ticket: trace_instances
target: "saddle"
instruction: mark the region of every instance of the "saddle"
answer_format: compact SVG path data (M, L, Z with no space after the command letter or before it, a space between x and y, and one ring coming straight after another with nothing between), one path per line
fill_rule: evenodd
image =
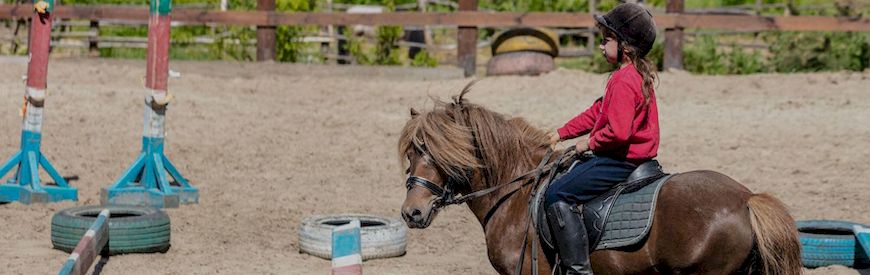
M651 224L658 192L663 184L673 175L665 174L657 160L650 160L638 166L629 176L626 181L618 184L609 191L584 204L582 211L589 241L589 246L592 251L633 245L644 239L648 233ZM530 208L533 223L543 245L551 249L555 248L549 224L546 220L545 211L543 204L543 194L550 184L566 174L578 164L592 157L587 155L578 157L570 167L557 167L555 174L546 184L541 184L536 192Z

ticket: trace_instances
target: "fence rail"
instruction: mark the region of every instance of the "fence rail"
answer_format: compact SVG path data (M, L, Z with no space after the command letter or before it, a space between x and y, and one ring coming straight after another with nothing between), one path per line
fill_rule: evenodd
M466 75L474 74L474 55L478 27L545 27L592 28L595 23L590 13L532 12L499 12L477 11L477 0L459 0L459 11L447 13L429 12L393 12L369 14L358 14L323 12L309 13L274 12L274 0L257 0L263 7L255 11L215 11L198 8L177 8L172 11L172 21L187 25L205 24L258 26L257 42L258 60L274 58L274 27L288 25L317 25L322 26L347 25L454 26L458 26L458 62L466 71ZM665 68L682 68L682 42L684 29L709 29L744 32L761 31L851 31L870 32L870 18L853 17L795 16L768 16L725 14L697 14L684 12L683 0L669 0L666 13L653 16L658 28L665 29ZM146 23L149 17L149 8L99 5L85 6L62 6L56 6L53 17L62 19L105 20ZM0 4L0 19L26 18L31 16L33 9L31 5L20 5Z
M172 12L173 21L188 23L238 25L277 26L284 25L434 25L492 27L538 26L543 27L594 27L594 22L590 13L530 12L526 13L508 12L461 11L449 13L396 12L372 14L320 13L297 13L266 11L209 11L198 9L177 9ZM722 29L752 31L780 30L785 31L870 31L870 18L847 18L816 16L767 16L688 14L661 14L654 17L658 28L681 28ZM115 20L148 22L148 8L119 7L99 5L95 6L56 6L54 17L62 19ZM8 19L20 17L30 17L33 6L0 4L0 19Z

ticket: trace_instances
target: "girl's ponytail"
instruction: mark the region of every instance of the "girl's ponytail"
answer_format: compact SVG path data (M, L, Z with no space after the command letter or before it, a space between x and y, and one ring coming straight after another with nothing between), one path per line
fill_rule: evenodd
M655 65L645 57L637 57L636 49L632 49L628 54L635 67L638 72L642 77L643 81L642 86L642 93L644 97L644 104L649 104L650 95L654 85L657 78L656 69Z

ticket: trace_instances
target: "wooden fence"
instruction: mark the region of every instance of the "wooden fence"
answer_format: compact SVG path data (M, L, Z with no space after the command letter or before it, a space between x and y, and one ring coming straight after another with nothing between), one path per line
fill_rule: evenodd
M397 12L365 14L331 13L327 12L307 13L275 12L275 0L258 0L258 11L217 11L178 8L172 11L172 21L188 24L208 24L257 26L257 60L273 60L275 55L275 27L283 25L355 25L458 26L457 62L467 76L474 75L476 66L475 59L477 47L477 31L479 27L512 27L529 26L552 27L594 27L594 21L590 13L528 12L493 12L477 11L477 0L459 0L458 11L448 13L426 12ZM683 0L669 0L665 14L656 14L654 18L658 27L665 29L665 68L682 68L682 46L685 29L714 29L736 31L870 31L870 18L825 17L821 16L767 16L728 14L700 14L684 13ZM119 20L145 23L148 19L148 7L125 7L99 5L95 6L56 6L54 18L92 20ZM14 5L2 4L0 8L0 19L27 18L32 12L32 5Z

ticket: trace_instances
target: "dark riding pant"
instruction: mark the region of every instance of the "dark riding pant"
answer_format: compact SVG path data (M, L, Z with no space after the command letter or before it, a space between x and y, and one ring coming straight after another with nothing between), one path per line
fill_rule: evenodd
M549 208L554 203L560 201L564 201L572 205L583 204L606 192L619 183L624 182L635 169L636 165L625 161L601 156L596 156L591 159L573 168L570 172L551 184L544 195L544 201L545 207Z

